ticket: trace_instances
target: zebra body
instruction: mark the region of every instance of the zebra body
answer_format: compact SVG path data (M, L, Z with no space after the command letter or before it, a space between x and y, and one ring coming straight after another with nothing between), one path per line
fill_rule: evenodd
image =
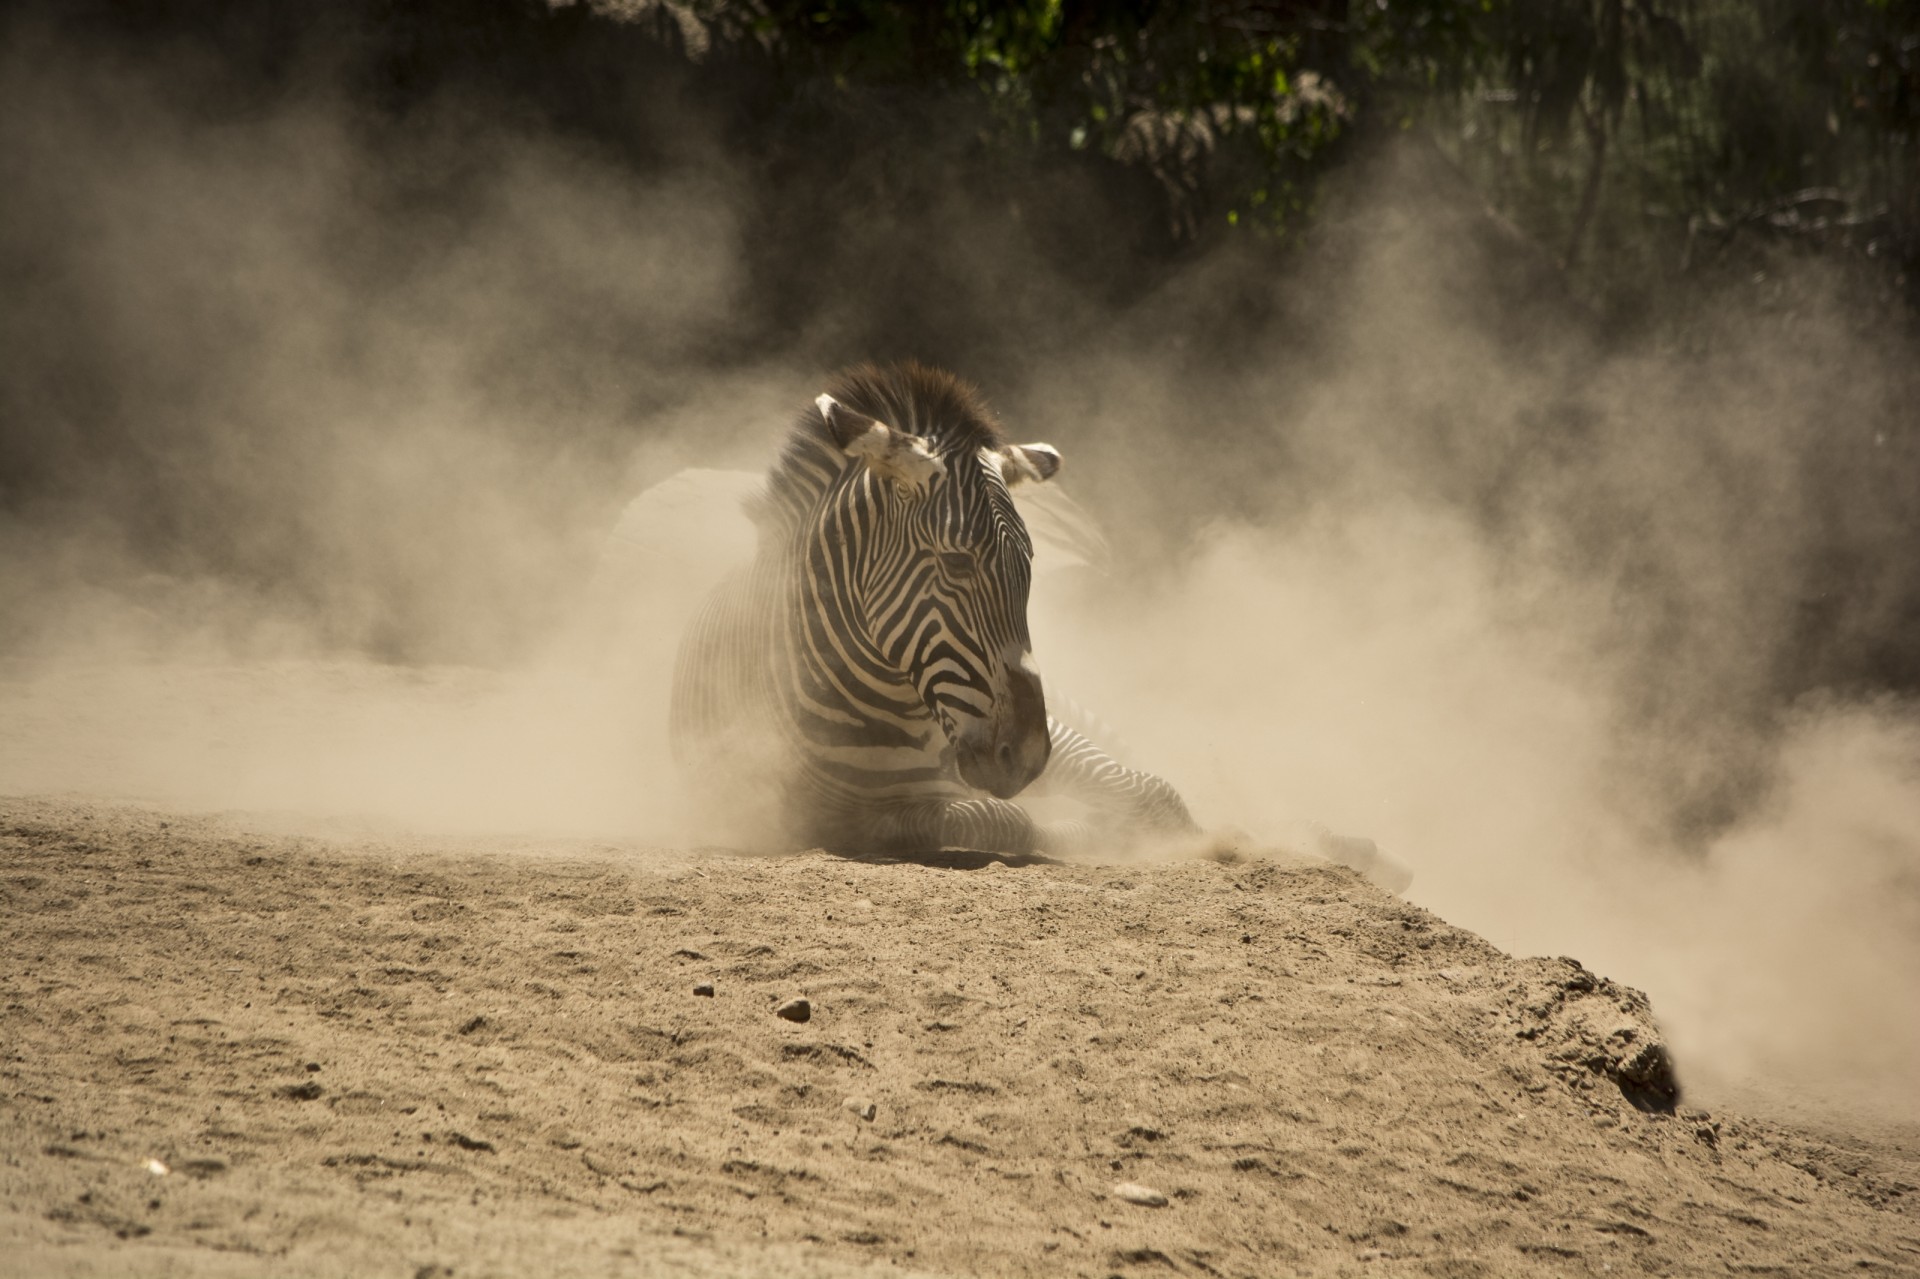
M1047 791L1078 796L1106 816L1177 830L1191 826L1183 804L1167 783L1118 765L1073 727L1047 714L1041 683L1032 665L1026 614L1033 547L1009 486L1044 482L1059 468L1051 446L1010 444L972 390L948 374L909 364L849 371L801 417L751 510L760 538L754 562L719 587L683 638L675 674L670 730L676 759L696 790L757 831L849 852L907 852L959 847L1010 854L1057 849L1075 832L1041 827L1012 799L1039 778Z

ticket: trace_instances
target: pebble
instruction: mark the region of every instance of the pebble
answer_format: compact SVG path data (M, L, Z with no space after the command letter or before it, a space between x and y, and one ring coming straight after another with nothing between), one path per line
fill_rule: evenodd
M876 1104L869 1099L862 1097L847 1097L843 1103L844 1108L850 1111L862 1120L871 1121L875 1118L877 1111Z
M811 1004L805 997L798 997L780 1004L775 1010L775 1015L783 1019L798 1023L809 1022L811 1015Z
M1166 1195L1159 1190L1141 1184L1128 1182L1115 1185L1111 1193L1117 1198L1129 1203L1141 1206L1158 1208L1167 1206L1169 1201Z
M694 984L692 993L697 996L712 998L715 994L715 988L712 982L702 982Z

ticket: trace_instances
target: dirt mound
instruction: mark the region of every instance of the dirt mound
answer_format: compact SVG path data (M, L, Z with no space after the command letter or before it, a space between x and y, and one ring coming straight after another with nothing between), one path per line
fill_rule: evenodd
M1152 1274L1634 1272L1915 1273L1920 1253L1909 1167L1746 1120L1673 1109L1673 1077L1644 999L1565 960L1516 960L1336 867L1283 859L971 868L578 845L344 842L257 833L241 822L49 801L0 802L0 892L4 892L0 1245L10 1273L453 1275L716 1273ZM805 1022L774 1013L795 997L809 1001Z
M1547 1054L1547 1068L1562 1075L1578 1091L1595 1087L1594 1075L1613 1084L1631 1104L1644 1111L1671 1111L1680 1095L1671 1060L1654 1022L1650 1005L1643 993L1588 973L1577 960L1565 958L1557 961L1533 961L1510 993L1515 1037L1532 1041Z

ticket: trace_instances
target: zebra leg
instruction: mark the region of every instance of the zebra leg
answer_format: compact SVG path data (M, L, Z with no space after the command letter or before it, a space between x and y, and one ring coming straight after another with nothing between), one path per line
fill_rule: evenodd
M1168 782L1154 775L1122 765L1083 734L1050 715L1048 724L1052 752L1039 784L1049 793L1071 797L1088 805L1103 824L1126 823L1154 831L1187 833L1198 830L1179 794Z
M869 826L863 851L891 853L922 852L956 849L1021 855L1038 851L1043 841L1032 817L1015 803L988 797L953 800L935 799L902 801L886 805Z

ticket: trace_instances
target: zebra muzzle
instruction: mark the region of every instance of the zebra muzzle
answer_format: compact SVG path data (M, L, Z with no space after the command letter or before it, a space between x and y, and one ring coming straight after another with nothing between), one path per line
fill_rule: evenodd
M1050 753L1044 697L1039 677L1023 664L1008 664L1005 669L1005 690L998 714L963 731L954 742L954 760L962 779L969 785L1003 799L1010 799L1031 784L1044 770Z

